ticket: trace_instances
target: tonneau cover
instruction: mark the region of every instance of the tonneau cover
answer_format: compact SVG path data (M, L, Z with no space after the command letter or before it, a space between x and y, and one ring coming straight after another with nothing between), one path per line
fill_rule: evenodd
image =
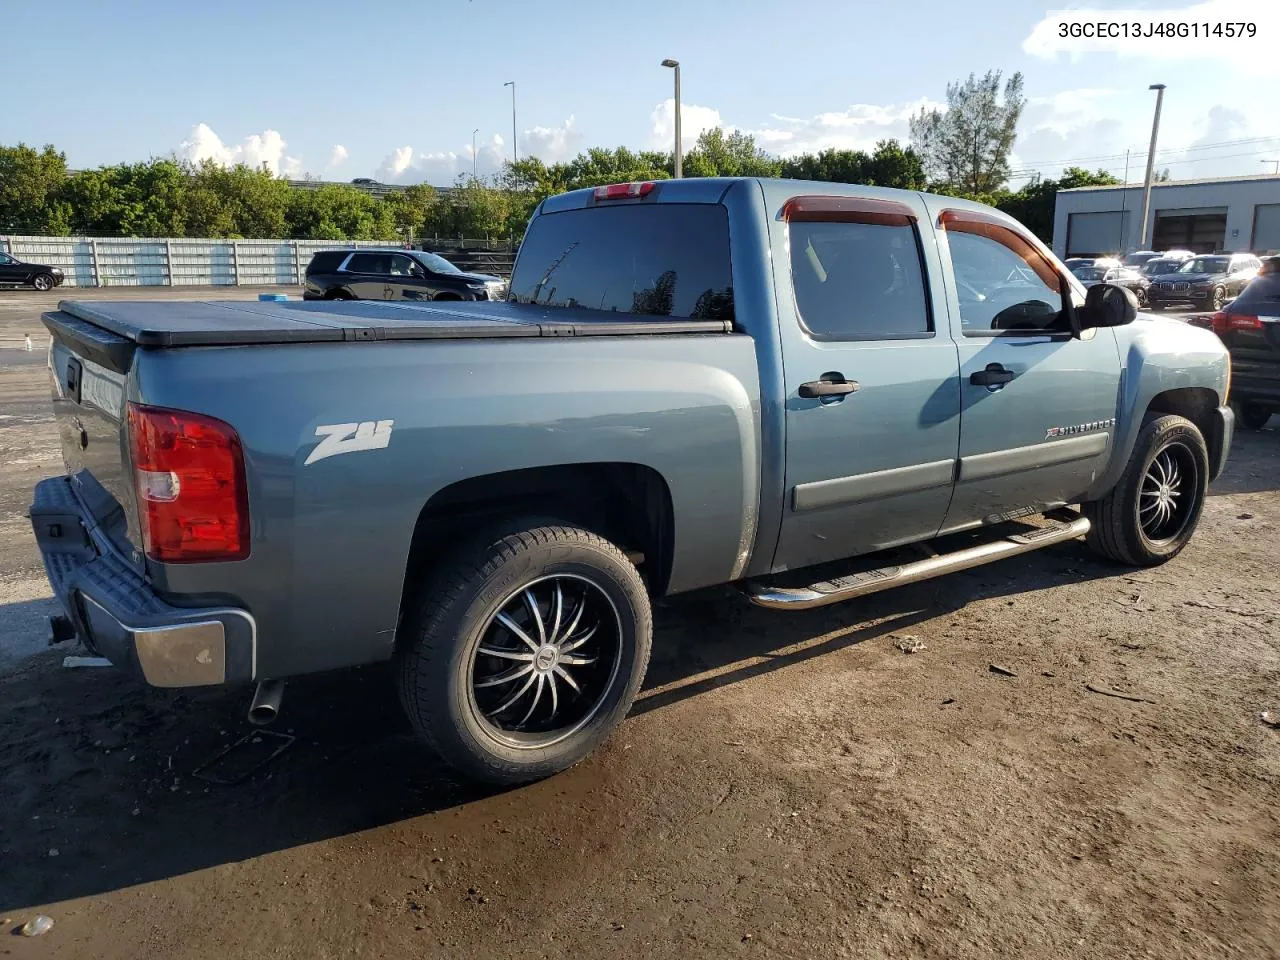
M59 303L59 311L145 348L340 341L603 336L714 333L732 333L732 321L676 319L573 308L550 308L505 302L404 303L376 301L289 301L65 300Z

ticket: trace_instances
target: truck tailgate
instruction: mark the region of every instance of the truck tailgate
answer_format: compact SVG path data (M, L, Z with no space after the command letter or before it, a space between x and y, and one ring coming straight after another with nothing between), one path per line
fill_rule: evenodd
M49 360L53 406L66 472L87 513L127 561L140 570L142 566L127 448L126 388L134 345L118 336L64 314L46 315L44 321L51 333Z

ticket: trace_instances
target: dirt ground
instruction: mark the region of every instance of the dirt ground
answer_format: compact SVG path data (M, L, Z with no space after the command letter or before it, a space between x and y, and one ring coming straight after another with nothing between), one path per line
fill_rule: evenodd
M380 668L291 682L277 728L297 738L284 753L238 786L212 786L191 774L222 746L246 734L247 692L165 692L142 688L109 670L62 670L63 649L42 649L48 592L24 515L31 483L60 469L48 413L42 348L26 356L0 345L0 786L0 917L9 931L39 912L56 922L43 938L0 938L0 953L20 958L639 957L1205 958L1280 957L1280 733L1259 721L1260 710L1280 710L1280 417L1263 433L1240 435L1192 546L1169 566L1137 573L1098 562L1078 543L825 610L786 615L751 608L726 589L671 599L659 608L649 682L631 717L606 746L578 768L533 786L497 792L455 780L409 733ZM0 294L0 338L34 315L37 296ZM1142 698L1134 702L1088 691L1090 683ZM925 644L913 655L898 649L907 636Z

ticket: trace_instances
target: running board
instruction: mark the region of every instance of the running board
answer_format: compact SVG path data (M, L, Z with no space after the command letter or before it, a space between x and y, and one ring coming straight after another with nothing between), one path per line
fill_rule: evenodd
M799 587L781 587L750 580L744 587L748 599L756 605L777 610L803 610L835 603L967 569L1078 538L1088 533L1091 521L1073 511L1062 509L1044 515L1055 523L1007 536L1002 539L944 554L937 554L918 561L871 570Z

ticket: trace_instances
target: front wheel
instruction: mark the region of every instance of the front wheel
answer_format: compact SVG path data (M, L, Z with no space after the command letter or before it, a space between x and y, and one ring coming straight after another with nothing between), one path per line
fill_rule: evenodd
M1146 290L1140 287L1134 291L1137 302L1139 308L1146 309L1148 305L1148 295Z
M1203 436L1193 422L1176 415L1151 415L1144 424L1125 469L1115 487L1103 499L1081 505L1092 524L1087 541L1093 550L1110 559L1134 566L1156 566L1179 554L1192 537L1202 512L1209 473L1208 451Z
M569 767L586 757L623 720L643 680L651 647L652 621L648 596L637 569L616 546L597 535L576 527L527 521L477 538L444 561L421 589L396 658L401 701L414 728L453 766L472 778L508 785L539 779Z
M1210 308L1214 311L1220 311L1226 303L1226 290L1220 287L1213 289L1209 303Z
M54 285L53 277L50 274L42 273L35 276L31 282L35 290L45 292L52 289Z

